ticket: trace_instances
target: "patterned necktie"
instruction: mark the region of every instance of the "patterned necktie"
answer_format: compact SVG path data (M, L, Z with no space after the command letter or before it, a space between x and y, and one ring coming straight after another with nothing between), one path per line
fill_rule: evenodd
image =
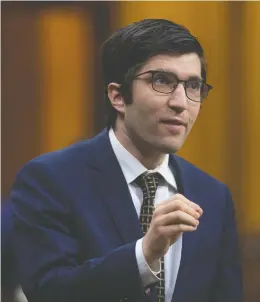
M147 233L149 227L151 222L154 209L154 201L157 188L162 177L159 173L155 172L156 173L151 173L145 172L138 177L135 182L142 189L143 195L143 203L141 208L140 221L144 235ZM164 286L164 259L162 256L161 261L161 271L159 275L160 280L157 286L156 285L158 302L164 302L165 289Z

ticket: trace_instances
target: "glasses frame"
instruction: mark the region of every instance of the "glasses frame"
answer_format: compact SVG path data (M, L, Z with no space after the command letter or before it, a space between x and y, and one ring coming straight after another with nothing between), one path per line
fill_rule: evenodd
M213 89L213 86L210 85L206 83L202 80L198 80L198 82L202 83L202 84L207 86L208 90L204 98L199 101L194 100L190 98L187 94L187 89L186 87L188 82L190 82L193 80L180 80L177 76L177 75L171 72L159 70L148 70L148 71L138 74L134 76L134 79L139 79L139 76L147 74L152 74L152 87L155 91L166 95L170 94L175 91L176 88L178 87L179 83L183 83L184 88L186 96L188 99L194 102L201 103L205 100L208 95L209 91ZM173 88L172 91L165 93L167 92L161 92L154 88L154 76L159 73L171 74L176 77L177 83L176 87ZM144 78L143 80L145 80Z

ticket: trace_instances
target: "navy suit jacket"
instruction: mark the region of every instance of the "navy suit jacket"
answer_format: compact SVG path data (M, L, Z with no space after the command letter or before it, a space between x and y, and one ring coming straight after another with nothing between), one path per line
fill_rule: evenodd
M17 265L15 257L13 241L13 236L12 213L11 204L10 200L3 200L1 207L1 296L3 302L8 302L15 301L14 296L15 298L15 291L19 284L19 275L17 269Z
M129 301L133 302L154 301L154 286L150 286L151 294L147 297L139 275L135 253L136 242L142 235L140 225L125 178L111 147L106 129L97 136L87 141L80 142L62 150L43 155L31 161L17 174L12 193L13 213L17 248L22 278L22 287L30 302L82 302ZM182 258L172 302L242 302L242 293L241 274L238 254L237 233L235 224L233 204L230 193L226 186L179 157L170 154L170 163L174 169L179 192L183 194L190 200L200 205L204 212L197 231L183 234Z

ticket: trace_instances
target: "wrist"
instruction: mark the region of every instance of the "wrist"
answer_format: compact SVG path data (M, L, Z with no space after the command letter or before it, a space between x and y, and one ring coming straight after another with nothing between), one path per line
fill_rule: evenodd
M145 240L143 240L142 245L143 254L148 265L151 266L152 266L152 265L156 260L160 259L160 257L156 257L152 251L151 253L151 250L146 244Z

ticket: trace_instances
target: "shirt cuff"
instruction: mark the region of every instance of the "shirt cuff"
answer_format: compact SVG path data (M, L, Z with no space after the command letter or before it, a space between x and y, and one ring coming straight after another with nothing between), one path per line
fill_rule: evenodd
M140 276L144 286L145 287L148 285L158 282L161 279L156 276L161 272L161 264L160 260L157 260L152 263L150 267L148 264L145 258L143 253L142 244L143 238L137 241L135 250L137 262L138 267Z

